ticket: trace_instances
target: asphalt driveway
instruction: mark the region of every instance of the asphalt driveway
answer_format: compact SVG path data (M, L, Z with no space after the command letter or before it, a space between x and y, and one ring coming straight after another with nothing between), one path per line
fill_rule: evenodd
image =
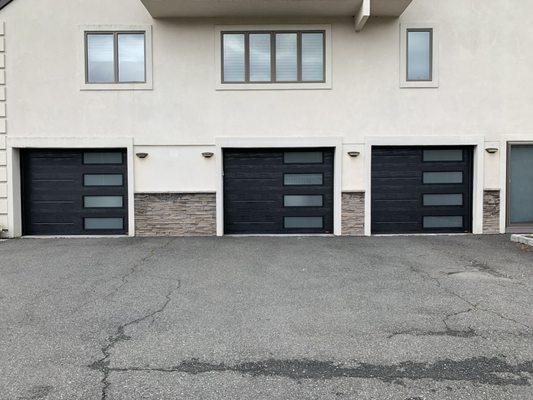
M533 399L533 253L501 236L432 236L422 237L326 238L238 238L84 239L16 240L0 242L0 399L255 399L321 399L394 400L465 399Z

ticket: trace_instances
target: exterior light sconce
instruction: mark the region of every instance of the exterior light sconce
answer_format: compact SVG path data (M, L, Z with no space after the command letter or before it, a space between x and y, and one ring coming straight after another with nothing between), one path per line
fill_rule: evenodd
M500 150L497 148L488 148L487 147L486 152L490 154L494 154L498 152Z
M214 156L214 153L212 152L203 152L202 155L203 157L208 159Z
M148 153L136 153L136 156L141 159L144 159L148 157Z
M360 154L360 152L356 151L350 151L347 153L350 157L354 158L359 156Z

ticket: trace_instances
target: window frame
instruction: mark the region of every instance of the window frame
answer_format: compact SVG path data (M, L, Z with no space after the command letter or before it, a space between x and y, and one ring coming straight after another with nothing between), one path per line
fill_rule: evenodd
M222 31L220 35L221 45L221 67L220 71L222 84L285 84L308 83L325 83L327 67L326 64L326 30L252 30L250 31ZM297 79L293 81L278 81L276 78L277 71L276 70L276 34L296 34L297 45L296 49L297 65ZM255 34L270 34L270 81L250 81L250 36ZM226 81L224 77L224 35L244 35L244 82L238 81ZM303 53L302 38L303 34L322 34L323 49L322 62L322 70L323 80L303 80Z
M427 23L404 23L400 25L400 88L439 88L439 32L438 25L434 23L429 22ZM430 80L408 80L408 48L409 42L408 37L410 32L430 32L430 37L431 41L430 46Z
M148 25L85 25L79 27L80 42L79 46L78 57L79 61L78 70L80 85L80 90L94 90L98 91L105 90L153 90L152 43L152 27ZM88 35L113 35L114 69L114 82L106 83L90 83L88 77L88 67L89 63L88 54ZM121 34L144 34L144 81L134 82L119 82L119 54L118 37Z
M331 89L332 73L332 42L331 25L325 24L320 25L308 24L300 25L216 25L214 31L215 55L215 90L229 91L234 90L286 90ZM275 81L275 33L298 33L298 81ZM270 81L249 81L249 35L267 33L271 35L271 77ZM324 34L323 43L323 67L324 75L321 81L301 81L302 69L302 42L301 33L320 33ZM224 71L223 34L245 34L245 82L224 81Z

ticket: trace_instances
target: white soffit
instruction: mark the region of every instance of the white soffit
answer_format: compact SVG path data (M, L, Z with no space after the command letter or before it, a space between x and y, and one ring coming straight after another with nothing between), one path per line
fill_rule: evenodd
M154 18L177 18L214 17L295 17L346 16L353 17L357 15L363 4L363 0L140 0ZM413 0L371 0L371 16L398 17Z

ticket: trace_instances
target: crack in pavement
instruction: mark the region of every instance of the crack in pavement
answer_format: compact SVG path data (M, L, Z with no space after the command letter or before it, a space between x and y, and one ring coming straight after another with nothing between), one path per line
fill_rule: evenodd
M148 260L155 256L159 251L163 250L167 247L172 243L173 239L171 239L161 246L156 247L149 251L150 252L136 263L134 263L128 272L120 277L121 284L114 288L113 291L104 296L104 299L107 299L111 297L119 291L129 282L129 278L137 272L141 266L145 264Z
M172 242L172 238L164 244L160 246L156 247L149 251L147 255L143 257L137 262L132 265L127 273L119 277L121 283L110 291L110 292L102 297L103 300L106 300L115 295L119 291L129 282L129 278L137 272L144 263L156 255L157 252L162 250L169 246ZM99 296L95 297L97 298L92 298L82 303L71 311L71 314L75 314L88 305L94 303ZM138 245L134 241L131 246ZM102 279L103 281L107 281L107 279ZM116 279L115 277L110 279Z
M476 332L473 328L470 327L466 330L457 330L450 327L448 323L448 319L458 315L468 313L474 310L470 307L469 309L456 312L447 315L441 320L445 328L444 330L436 331L432 331L412 329L405 330L399 331L394 332L387 336L388 340L392 338L399 335L424 336L446 336L466 338L478 337L485 338L485 337Z
M119 326L116 331L115 334L107 339L107 344L100 349L104 357L87 366L91 369L101 372L103 375L101 382L102 383L101 400L107 400L107 392L110 386L109 375L114 369L110 367L111 352L117 344L131 339L132 338L125 333L126 328L137 324L152 318L152 323L154 322L155 316L162 313L166 308L170 302L173 294L181 287L181 281L178 280L178 284L170 290L168 292L165 297L165 300L159 308L151 312L133 320Z
M496 316L502 319L513 323L522 326L528 330L532 330L533 328L528 325L514 319L506 316L498 312L479 306L479 304L473 302L467 299L463 296L446 287L443 286L439 279L433 276L427 272L419 269L413 266L407 266L411 271L434 282L438 288L455 297L470 306L471 311L482 311Z
M303 380L326 380L340 378L377 379L385 383L404 384L403 379L415 380L428 379L435 381L465 381L477 384L486 384L500 386L514 385L519 386L531 386L530 378L533 373L533 361L527 361L513 365L499 358L476 357L458 361L449 359L439 360L433 363L407 361L391 365L386 365L366 363L357 363L353 366L345 366L329 361L321 361L306 359L293 359L285 360L271 359L253 362L246 362L234 365L228 365L224 363L215 363L203 362L197 359L188 360L170 368L142 367L108 368L111 372L149 372L199 374L232 372L255 377L283 377L298 381Z

